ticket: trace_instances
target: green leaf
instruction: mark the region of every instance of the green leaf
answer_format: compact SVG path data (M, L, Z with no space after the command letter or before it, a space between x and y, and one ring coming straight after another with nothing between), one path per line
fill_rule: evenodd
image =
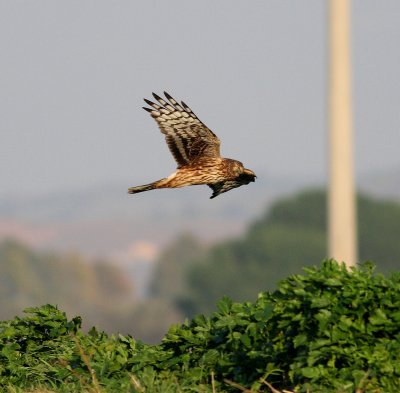
M374 313L369 319L370 323L373 325L382 325L387 323L388 321L388 320L385 313L382 309L378 308L379 309L376 309Z
M303 376L307 378L316 378L320 375L320 371L318 367L305 367L300 370Z
M223 297L217 304L217 307L220 312L224 315L225 315L229 314L232 304L232 300L227 297Z

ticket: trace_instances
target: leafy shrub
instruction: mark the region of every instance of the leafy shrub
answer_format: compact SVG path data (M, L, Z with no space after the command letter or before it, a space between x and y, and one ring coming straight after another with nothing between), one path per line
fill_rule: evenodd
M234 385L254 391L269 391L265 381L280 389L290 389L297 392L377 392L387 393L400 391L400 274L387 278L373 274L373 266L369 264L351 271L333 261L324 261L320 268L307 268L304 275L293 275L282 281L274 293L263 292L255 303L235 303L226 297L218 303L218 311L210 317L200 315L180 326L173 326L159 345L146 345L124 336L110 336L92 329L87 335L81 331L79 318L68 321L64 313L52 306L30 309L26 317L0 323L0 387L6 389L11 386L24 389L40 386L60 391L160 392L237 391Z
M128 357L132 357L136 352L136 344L134 340L128 337L109 337L105 334L92 329L85 335L81 330L81 318L77 317L68 322L65 314L52 305L46 305L39 308L30 308L24 311L29 315L23 318L17 317L10 321L0 322L0 387L4 388L10 385L22 388L28 389L38 386L45 386L62 391L77 391L88 383L93 382L93 376L102 380L104 384L122 389L130 385L126 378L126 371L129 366ZM125 377L119 381L120 376Z
M218 311L211 319L200 316L183 326L171 329L163 341L162 348L173 351L177 363L174 367L185 367L189 369L206 366L209 370L214 369L217 376L237 381L247 386L261 377L266 377L275 387L286 388L290 387L298 391L354 391L361 386L365 391L390 392L400 392L400 273L387 279L380 275L373 275L373 265L367 264L361 268L350 271L333 261L325 261L320 268L305 269L307 275L293 275L281 282L277 291L261 293L256 303L234 303L226 298L219 302ZM254 387L261 385L257 381Z

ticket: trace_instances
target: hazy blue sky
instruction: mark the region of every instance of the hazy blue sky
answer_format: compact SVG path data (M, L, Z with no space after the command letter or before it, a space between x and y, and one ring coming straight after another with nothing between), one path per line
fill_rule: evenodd
M46 0L34 1L0 0L0 195L36 194L117 182L130 186L157 179L169 174L175 166L155 123L141 107L143 97L165 90L188 103L200 118L221 137L223 155L238 159L257 172L277 176L296 175L322 179L326 172L325 88L326 84L326 2L321 0L287 1L282 0L244 1L229 0L196 2L184 0L154 1L62 1ZM357 0L353 2L353 46L354 100L356 135L356 168L359 173L400 166L400 23L400 1Z

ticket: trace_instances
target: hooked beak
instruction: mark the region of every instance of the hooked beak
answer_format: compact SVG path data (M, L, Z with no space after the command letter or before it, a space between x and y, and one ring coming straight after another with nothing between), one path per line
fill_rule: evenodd
M251 181L254 182L257 177L254 172L250 170L245 168L243 173L248 176L252 178Z

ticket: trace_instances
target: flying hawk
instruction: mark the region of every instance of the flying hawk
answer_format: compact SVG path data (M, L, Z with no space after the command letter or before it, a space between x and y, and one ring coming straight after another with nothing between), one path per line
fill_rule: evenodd
M220 157L220 140L205 124L201 122L191 109L182 100L181 105L165 91L164 93L167 101L153 93L156 103L146 99L143 100L151 107L143 107L156 121L161 131L164 135L168 146L177 163L177 170L168 177L149 184L129 188L128 193L132 194L162 188L175 188L193 185L208 185L213 192L210 198L214 198L219 195L232 189L255 181L256 176L254 172L245 168L242 163L236 160Z

